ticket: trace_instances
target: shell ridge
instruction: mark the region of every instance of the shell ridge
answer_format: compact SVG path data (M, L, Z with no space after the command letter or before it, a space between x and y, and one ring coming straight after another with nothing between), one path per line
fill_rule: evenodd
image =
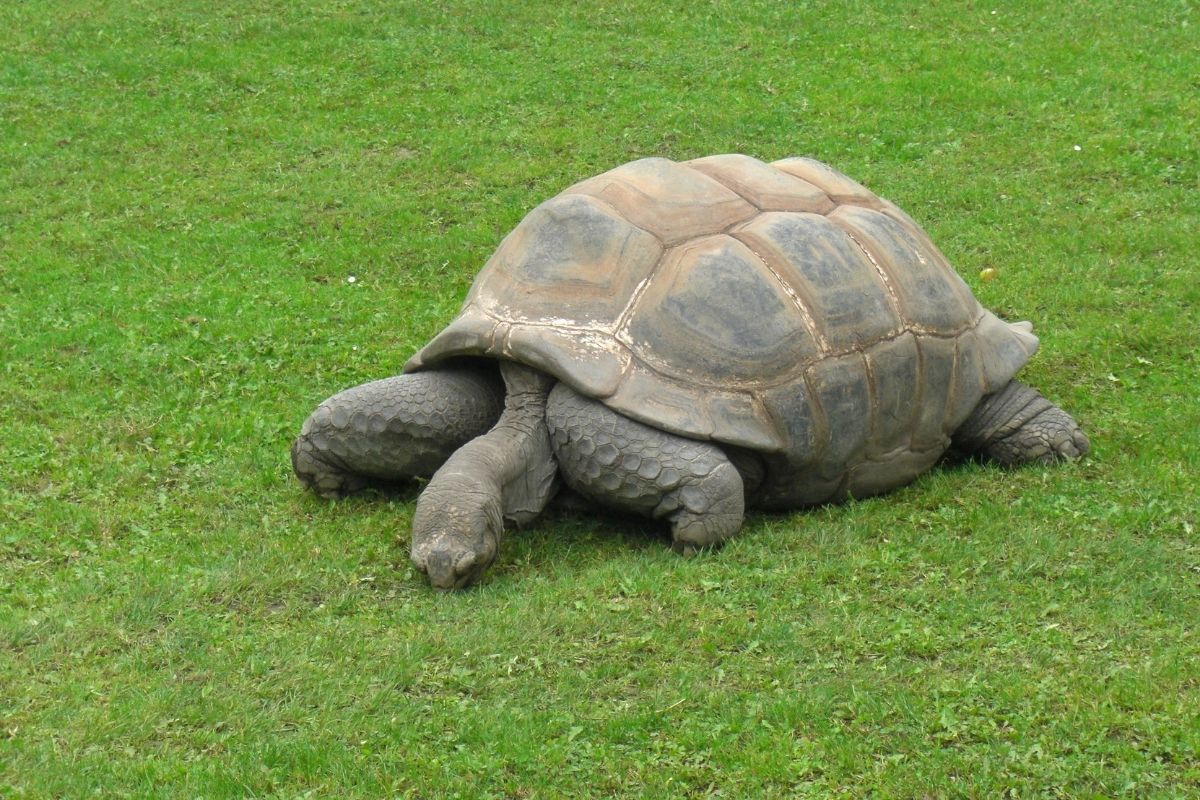
M784 278L780 270L759 250L755 238L734 232L727 235L739 242L753 253L761 262L787 296L791 299L799 314L806 329L818 346L822 358L830 352L830 346L818 323L808 298L803 296L797 288Z
M880 259L875 256L851 227L850 225L841 220L830 217L831 221L840 228L843 232L858 248L880 278L892 308L907 329L910 324L910 318L905 309L897 288L895 279L890 275Z
M885 198L880 198L883 204L879 211L899 224L905 230L907 235L913 237L928 253L932 262L943 274L950 284L952 289L968 309L980 304L957 271L925 231L914 219L895 204Z
M872 435L876 433L879 426L882 414L878 386L877 388L875 370L872 365L872 359L866 356L866 350L862 351L867 393L868 418L866 426L867 434L867 444L864 450L864 454L870 452Z
M699 169L690 162L676 162L681 166L687 168L693 172L717 183L735 194L755 209L756 215L764 210L762 207L743 191L739 191L737 187L726 180L722 180L719 174L711 174L703 170ZM747 221L748 220L739 220L726 227L726 231L734 227Z
M669 201L658 200L631 181L617 173L609 177L608 182L597 194L598 198L609 204L614 204L605 195L617 186L639 199L634 205L652 207L661 202L669 206ZM698 170L689 168L685 165L663 159L676 166L683 167L700 178L731 194L729 199L721 201L720 205L727 205L735 201L749 206L752 213L738 217L732 224L751 218L759 213L758 208L750 204L739 194L730 190L722 183L711 178ZM665 247L681 244L700 237L694 233L668 239L663 236L655 236Z
M961 337L956 337L954 341L954 356L952 360L951 378L945 406L939 426L944 435L950 435L953 431L947 424L948 419L956 407L961 391L959 384L962 380L962 360L961 351L962 341Z
M835 211L841 204L838 200L833 197L827 190L816 183L800 175L780 167L778 161L764 162L767 167L783 175L793 179L798 180L813 187L827 198L829 202L828 206L823 210L812 211L807 213L816 213L823 216L827 216Z
M731 389L744 393L751 393L759 387L765 385L762 381L730 378L716 381L689 374L685 378L690 384L704 389L717 390ZM660 363L656 363L641 352L634 352L626 341L617 338L618 342L630 352L632 360L664 380L680 383L681 377L669 371L671 366ZM787 383L786 378L779 383Z
M814 387L809 370L805 369L801 377L810 407L813 412L813 422L814 434L812 451L808 466L819 463L828 449L831 438L831 432L828 416Z
M663 239L652 231L632 221L607 199L599 195L575 190L572 186L555 197L565 197L572 196L583 197L596 202L611 212L619 219L636 229L654 237L665 250L667 246Z
M926 368L926 358L922 344L922 335L913 335L917 354L917 368L916 391L913 406L918 412L914 412L914 421L925 399ZM907 446L909 450L914 449L918 425L912 422L909 427L909 434L907 438Z

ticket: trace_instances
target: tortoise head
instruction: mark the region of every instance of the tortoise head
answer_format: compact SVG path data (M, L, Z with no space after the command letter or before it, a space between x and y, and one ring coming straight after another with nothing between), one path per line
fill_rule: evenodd
M462 589L476 582L495 559L503 529L503 521L498 498L475 493L466 493L452 497L440 491L431 496L427 490L419 499L414 514L412 529L411 561L418 571L427 576L433 588L441 590Z

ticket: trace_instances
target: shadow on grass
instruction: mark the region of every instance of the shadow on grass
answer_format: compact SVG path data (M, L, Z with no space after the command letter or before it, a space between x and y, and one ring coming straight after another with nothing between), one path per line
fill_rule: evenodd
M1005 492L1012 474L1044 468L1041 464L1007 469L978 458L951 452L911 483L884 494L782 512L749 510L742 531L736 538L742 559L772 563L783 553L836 553L886 529L895 534L894 526L916 525L914 514L923 520L933 512L940 527L949 523L941 517L965 514L953 498L958 482L964 489L981 481L995 481L995 492ZM564 570L590 571L604 562L638 560L647 563L675 557L671 552L670 526L666 521L654 520L605 508L565 491L552 501L543 514L526 527L507 529L496 561L474 590L521 581L538 574L563 574ZM427 482L417 480L395 483L375 483L328 505L314 497L312 501L326 507L326 513L347 520L362 514L380 514L394 506L397 524L388 563L399 573L406 573L412 511ZM405 582L423 586L426 582L413 571ZM728 549L728 544L701 554L703 559Z

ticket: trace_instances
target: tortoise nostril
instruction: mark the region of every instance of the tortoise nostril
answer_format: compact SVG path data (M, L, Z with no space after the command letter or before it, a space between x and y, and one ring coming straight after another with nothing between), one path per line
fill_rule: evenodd
M455 573L461 576L468 573L474 567L477 562L476 554L468 552L459 557L454 568Z
M427 563L427 569L425 573L433 587L437 589L448 589L455 588L459 582L459 577L453 569L453 563L448 554L440 553L430 554Z

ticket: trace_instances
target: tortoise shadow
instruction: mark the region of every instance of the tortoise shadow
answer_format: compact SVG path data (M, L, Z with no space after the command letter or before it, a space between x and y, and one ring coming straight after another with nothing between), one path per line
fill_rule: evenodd
M655 520L599 505L580 497L564 487L536 520L526 526L508 529L496 562L479 583L469 587L465 591L477 590L514 579L562 557L564 550L585 549L584 561L602 559L611 552L642 553L671 550L670 525L664 520ZM922 477L950 474L996 464L978 455L950 450L928 470L911 483L879 495L827 503L815 507L782 511L748 509L745 522L745 528L758 529L799 513L851 506L859 502L874 501L921 490L919 486ZM375 480L339 499L354 501L345 507L348 514L359 504L396 503L412 508L428 481L414 479L401 481ZM401 551L406 550L410 541L409 534L399 533L393 544ZM425 584L424 578L415 573L410 577L413 584ZM393 565L402 571L402 560Z

